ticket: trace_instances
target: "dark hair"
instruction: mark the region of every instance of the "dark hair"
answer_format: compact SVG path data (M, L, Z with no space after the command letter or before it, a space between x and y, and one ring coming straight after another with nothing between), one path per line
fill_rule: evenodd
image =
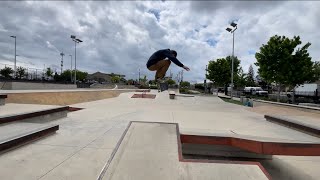
M177 52L175 50L171 50L171 52L176 58L177 56Z

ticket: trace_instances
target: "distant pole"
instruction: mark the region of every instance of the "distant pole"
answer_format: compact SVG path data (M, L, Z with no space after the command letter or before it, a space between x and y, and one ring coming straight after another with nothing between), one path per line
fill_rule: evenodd
M73 74L72 69L72 55L68 55L71 57L71 68L70 69L71 73L70 71L71 77L71 79L70 79L72 83L72 72Z
M75 71L74 84L76 84L76 77L77 67L76 64L77 66L76 61L76 44L84 41L81 41L83 40L77 39L75 35L71 35L71 39L75 42Z
M139 69L139 85L140 83L140 67Z
M60 53L61 57L62 57L61 62L61 75L63 71L63 59L64 53L62 53L64 52Z
M15 50L14 63L14 76L16 79L16 55L17 57L16 52L16 36L9 36L15 39Z
M76 65L76 46L77 42L75 40L75 73L74 77L75 75L74 80L74 84L76 84L76 70L77 72Z

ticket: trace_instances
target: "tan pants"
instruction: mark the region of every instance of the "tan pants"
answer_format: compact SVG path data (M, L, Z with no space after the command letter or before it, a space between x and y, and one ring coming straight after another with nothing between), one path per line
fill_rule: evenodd
M155 78L156 81L157 79L165 77L166 72L168 69L171 63L171 61L169 60L162 60L153 65L148 68L151 71L156 71Z

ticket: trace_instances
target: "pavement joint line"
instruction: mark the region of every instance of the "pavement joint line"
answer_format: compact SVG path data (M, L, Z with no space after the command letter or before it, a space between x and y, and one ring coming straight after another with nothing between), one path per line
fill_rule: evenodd
M68 160L72 158L73 156L77 154L82 150L85 148L86 148L92 143L112 129L112 128L121 123L121 122L117 124L112 126L104 133L100 136L96 137L95 139L90 142L85 146L81 148L73 153L68 157L61 162L57 165L52 168L52 169L48 171L44 174L38 178L38 180L42 179L44 177L52 171Z
M174 112L171 112L172 120L174 123L175 121L174 116Z
M45 144L40 143L42 144L38 143L35 142L31 144L35 145L48 146L62 147L80 147L78 146L73 146L59 145Z

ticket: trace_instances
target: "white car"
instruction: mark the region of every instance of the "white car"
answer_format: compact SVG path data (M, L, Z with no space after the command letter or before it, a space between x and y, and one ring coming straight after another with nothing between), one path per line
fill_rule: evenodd
M244 93L247 94L254 95L263 96L267 96L268 94L268 92L264 90L260 87L245 87L244 89Z

